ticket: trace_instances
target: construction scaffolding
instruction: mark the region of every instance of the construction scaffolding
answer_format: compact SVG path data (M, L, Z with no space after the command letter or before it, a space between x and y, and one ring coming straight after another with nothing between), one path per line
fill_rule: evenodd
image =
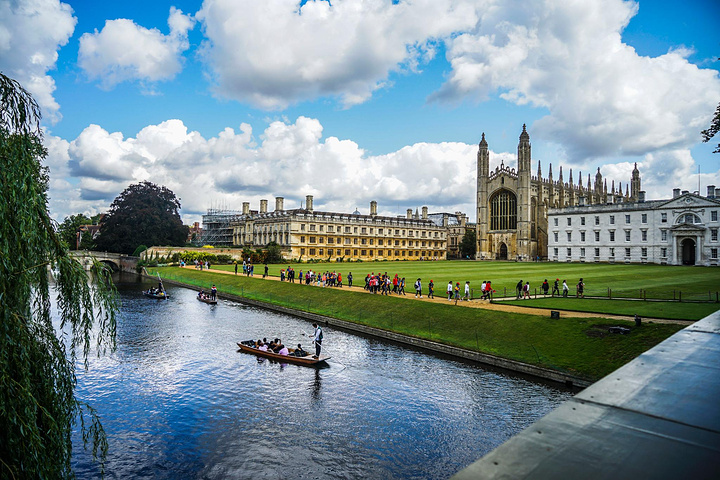
M202 240L201 244L216 246L233 246L233 225L236 224L243 215L242 212L233 210L210 208L202 217L203 229Z

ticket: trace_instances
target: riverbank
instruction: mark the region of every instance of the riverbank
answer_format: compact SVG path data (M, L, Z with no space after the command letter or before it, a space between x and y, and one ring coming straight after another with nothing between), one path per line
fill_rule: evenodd
M592 317L551 319L547 316L521 314L466 306L467 302L452 303L409 301L405 298L364 295L344 289L321 288L216 272L167 267L158 269L149 269L149 273L160 272L163 278L191 287L209 289L213 283L218 287L220 295L269 308L278 309L307 318L316 317L323 322L414 345L565 383L585 385L602 377L681 329L683 325L647 323L638 328L631 322ZM631 330L629 335L610 334L607 328L612 325L621 325Z

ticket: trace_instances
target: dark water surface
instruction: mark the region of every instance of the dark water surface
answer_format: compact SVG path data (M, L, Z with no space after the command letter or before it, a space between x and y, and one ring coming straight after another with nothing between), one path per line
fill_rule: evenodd
M445 479L482 456L573 395L569 391L484 369L480 367L325 327L325 353L332 356L327 368L319 369L275 363L237 352L236 341L279 336L285 344L311 346L302 333L312 331L307 321L221 299L215 307L197 301L192 290L169 286L170 301L144 299L140 292L152 284L133 281L119 284L122 300L115 353L100 358L92 357L90 371L78 370L78 396L99 410L111 446L105 472L108 478L207 479L259 479L394 478ZM74 464L78 478L96 478L99 472L75 437Z

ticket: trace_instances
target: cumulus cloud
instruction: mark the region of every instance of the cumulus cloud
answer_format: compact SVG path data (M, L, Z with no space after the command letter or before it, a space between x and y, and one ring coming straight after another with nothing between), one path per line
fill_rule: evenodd
M191 16L183 14L181 10L171 7L168 22L170 33L165 35L155 28L148 29L138 25L128 19L107 20L101 32L85 33L81 36L78 57L78 64L91 79L99 79L102 88L109 89L124 81L156 82L173 79L182 69L182 54L189 48L188 31L193 28L195 21Z
M243 201L250 201L256 209L260 199L272 200L273 196L285 196L287 208L299 207L307 194L314 195L316 209L351 212L358 206L364 212L372 199L378 201L380 213L392 215L404 213L404 209L427 205L434 209L455 211L460 208L472 215L475 190L475 146L461 143L415 144L385 155L370 156L353 141L332 137L322 139L322 125L315 119L300 116L294 123L272 122L256 139L249 124L241 124L238 130L227 128L214 137L205 140L198 132L189 131L181 120L169 120L157 125L147 126L134 137L126 138L119 132L109 132L96 125L90 125L75 139L69 142L51 135L46 135L52 179L58 174L68 176L51 185L51 209L57 220L74 213L104 211L118 194L131 183L147 180L167 186L181 198L185 217L196 221L213 203L240 210Z
M490 8L481 10L480 19L472 29L447 41L447 58L452 68L447 81L432 100L458 101L469 98L483 100L496 93L509 102L546 108L550 113L532 125L535 137L564 145L569 157L576 160L621 155L644 155L652 152L671 151L697 143L699 131L708 123L720 95L720 82L717 71L699 68L688 61L690 50L679 48L654 58L641 56L622 40L622 32L638 10L638 3L619 0L548 0L525 3L520 10L511 2L497 2Z
M70 6L55 0L31 0L20 2L5 0L0 0L0 70L6 75L17 80L31 93L42 109L43 115L51 124L60 120L59 105L54 97L55 80L47 73L55 68L59 48L67 43L74 30L77 21Z
M276 0L265 2L250 0L206 0L196 17L201 22L207 39L201 53L216 83L215 92L222 97L244 101L265 109L280 109L295 102L326 96L338 96L346 107L364 102L385 83L390 72L400 70L415 70L434 55L434 42L475 24L476 18L474 5L446 0L420 0L394 3L388 0L340 0L331 2L311 0L300 7L298 0Z

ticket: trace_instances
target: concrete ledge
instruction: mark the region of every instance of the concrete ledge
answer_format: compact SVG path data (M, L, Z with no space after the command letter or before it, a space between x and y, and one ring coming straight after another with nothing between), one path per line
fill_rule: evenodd
M589 380L557 371L470 350L377 328L291 308L276 305L231 294L218 292L218 297L227 299L269 310L278 312L346 330L384 339L403 344L476 362L482 364L555 382L574 388L585 388L593 383ZM172 280L163 280L163 282L197 290L196 286ZM154 279L154 277L145 276L149 278Z
M492 452L454 476L453 480L486 479L538 479L583 478L616 480L645 478L668 479L690 478L694 480L720 478L720 354L720 312L716 312L679 332L583 391Z

